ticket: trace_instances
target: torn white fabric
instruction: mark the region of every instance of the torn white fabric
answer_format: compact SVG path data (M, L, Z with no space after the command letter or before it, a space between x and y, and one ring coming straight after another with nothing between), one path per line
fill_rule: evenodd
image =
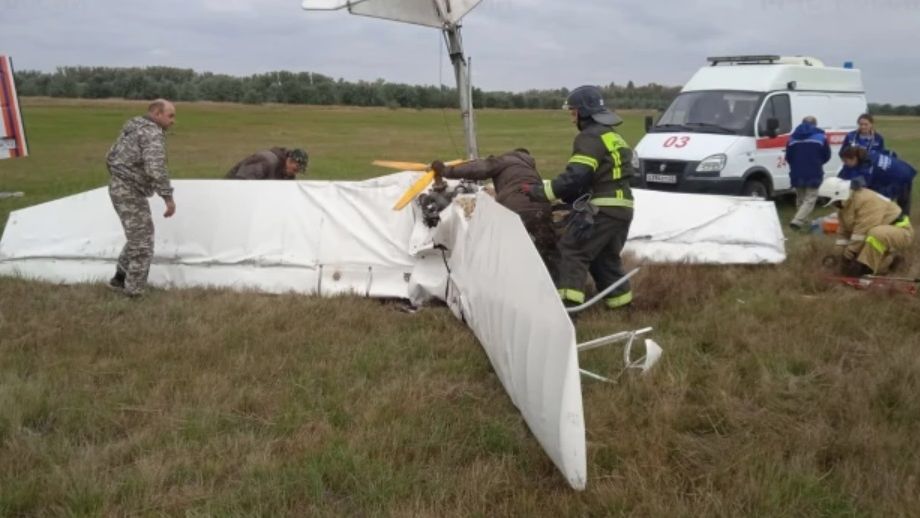
M675 193L635 189L635 213L625 251L645 263L746 264L776 264L785 261L785 240L774 203L751 198Z
M411 173L400 173L362 182L197 180L173 181L178 209L174 218L162 218L162 202L156 198L151 199L155 224L155 254L149 277L151 285L183 287L205 286L328 295L348 293L379 297L408 297L408 283L416 261L409 253L407 245L416 219L411 210L393 212L392 204L418 175ZM113 274L118 255L125 239L105 187L11 213L0 246L0 274L26 276L54 282L84 282L104 280Z
M484 348L497 375L536 438L572 487L584 490L587 481L585 432L575 331L548 273L519 217L497 203L488 195L482 192L475 196L475 210L469 220L461 206L454 204L442 212L442 221L431 235L431 244L446 253L449 273L446 301L453 312L471 328Z

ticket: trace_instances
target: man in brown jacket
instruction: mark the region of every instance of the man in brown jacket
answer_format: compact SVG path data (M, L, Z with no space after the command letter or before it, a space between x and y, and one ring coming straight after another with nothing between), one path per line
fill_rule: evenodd
M911 222L898 205L887 198L867 188L851 190L849 181L838 178L826 178L819 189L819 196L829 198L828 205L833 204L837 207L839 220L837 245L842 248L843 261L845 274L857 276L872 274L882 275L888 272L897 252L910 248L914 235Z
M294 179L295 175L307 169L308 155L304 150L300 149L271 148L271 149L257 152L238 163L225 175L226 179L263 180L279 180Z
M526 183L542 182L541 178L535 167L535 161L526 149L519 148L503 154L482 159L473 160L452 166L446 166L440 161L435 161L431 165L437 176L446 179L462 179L478 181L492 180L497 201L510 210L518 214L554 281L557 277L556 266L558 259L558 253L552 219L551 204L545 201L533 201L521 191L520 186Z

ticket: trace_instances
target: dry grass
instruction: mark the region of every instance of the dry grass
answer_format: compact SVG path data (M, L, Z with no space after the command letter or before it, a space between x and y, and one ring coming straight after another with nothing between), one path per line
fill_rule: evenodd
M920 354L920 298L897 293L857 291L825 282L819 259L833 247L825 236L791 236L788 262L775 267L650 266L635 280L636 306L626 313L592 309L578 321L579 339L650 325L667 353L648 378L624 374L616 385L583 383L588 435L589 486L583 494L570 491L514 409L471 333L442 307L407 315L387 303L353 298L323 299L203 290L155 291L141 302L121 299L99 285L62 286L0 278L0 516L36 515L605 516L912 516L920 504ZM583 353L583 367L616 376L622 364L618 348ZM36 152L64 130L41 118L34 123ZM33 174L60 177L24 162L12 169L17 178ZM63 162L91 161L97 142L84 153L56 158ZM36 192L48 196L77 187L63 183ZM915 249L908 274L920 277L920 253ZM525 113L507 127L540 120L544 115ZM183 146L211 149L215 142L190 138ZM501 128L492 126L493 147L505 147ZM52 158L39 154L33 163L45 168ZM31 191L43 184L40 175L31 180ZM83 184L96 173L81 170ZM81 149L75 135L67 149ZM196 115L203 125L208 106Z
M581 494L569 491L508 400L473 336L442 307L407 316L388 303L354 298L321 299L201 290L156 291L143 301L123 300L98 285L57 286L12 279L0 279L0 409L0 514L284 514L430 516L557 514L568 515L869 516L910 515L920 502L916 490L920 468L920 358L917 354L920 299L900 294L861 292L823 282L818 259L828 246L826 238L796 237L788 264L776 268L648 266L634 284L639 297L631 313L591 310L578 323L580 338L653 324L667 354L648 378L626 375L615 385L584 383L589 445L589 489ZM620 369L619 349L585 352L584 367L614 374Z

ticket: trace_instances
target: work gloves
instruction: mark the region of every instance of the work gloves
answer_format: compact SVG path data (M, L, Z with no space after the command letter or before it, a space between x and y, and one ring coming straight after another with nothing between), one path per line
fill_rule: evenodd
M446 165L440 160L436 160L430 163L429 169L434 172L434 182L432 188L433 191L438 192L446 191L447 185L443 178L443 174L446 169Z
M854 191L859 190L863 188L867 185L865 177L860 176L854 177L851 181L850 185L850 189Z
M446 166L441 160L436 160L431 163L429 167L435 174L435 176L439 178L443 176Z
M547 201L547 197L546 197L543 184L534 182L536 183L522 183L519 189L523 194L527 195L530 200L535 201Z

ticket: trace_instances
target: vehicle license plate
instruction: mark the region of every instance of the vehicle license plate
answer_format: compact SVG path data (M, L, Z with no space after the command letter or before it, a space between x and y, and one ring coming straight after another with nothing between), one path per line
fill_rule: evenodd
M677 175L650 174L646 174L646 181L658 183L677 184Z

